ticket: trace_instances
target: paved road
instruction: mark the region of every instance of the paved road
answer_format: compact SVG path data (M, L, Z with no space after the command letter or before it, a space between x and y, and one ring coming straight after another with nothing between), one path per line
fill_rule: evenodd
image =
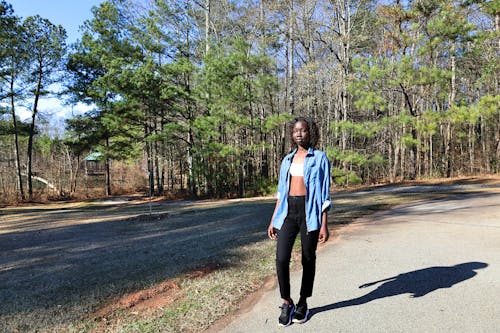
M419 201L371 216L340 230L340 239L321 248L318 255L317 274L314 294L308 303L313 312L310 320L304 324L294 324L286 328L277 326L279 295L277 288L263 293L257 303L224 327L221 332L343 332L475 332L500 332L500 191L484 193L469 194L442 199ZM297 294L301 271L292 273L292 293Z

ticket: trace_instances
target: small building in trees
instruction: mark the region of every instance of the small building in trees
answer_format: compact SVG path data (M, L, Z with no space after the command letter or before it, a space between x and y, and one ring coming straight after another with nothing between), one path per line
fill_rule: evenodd
M105 174L105 166L104 155L100 152L94 152L83 158L85 170L86 175L90 176L103 175Z

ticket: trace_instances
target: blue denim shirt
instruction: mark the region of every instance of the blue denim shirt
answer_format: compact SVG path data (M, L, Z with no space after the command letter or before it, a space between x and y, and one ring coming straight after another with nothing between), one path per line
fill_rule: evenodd
M322 220L322 214L325 210L329 210L331 206L329 187L330 187L330 163L325 153L321 151L309 147L304 163L304 180L306 188L306 223L308 231L320 230ZM280 229L288 213L288 201L290 182L290 177L289 170L297 148L283 159L281 166L278 187L277 199L279 203L272 222L274 228Z

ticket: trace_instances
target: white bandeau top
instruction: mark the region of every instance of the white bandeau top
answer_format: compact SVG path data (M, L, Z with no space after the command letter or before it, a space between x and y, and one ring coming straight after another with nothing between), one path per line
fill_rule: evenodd
M291 176L299 176L303 177L304 175L304 164L302 163L293 163L293 161L290 167L289 172Z

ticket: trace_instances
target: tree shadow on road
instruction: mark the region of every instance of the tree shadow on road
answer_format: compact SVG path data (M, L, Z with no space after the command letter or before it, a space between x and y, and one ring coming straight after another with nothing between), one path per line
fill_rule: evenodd
M258 255L259 250L251 251L247 247L267 241L266 228L274 206L273 200L257 200L249 202L228 202L227 204L174 208L164 214L126 217L132 209L140 210L144 207L113 205L102 207L95 215L87 208L62 211L58 209L34 213L18 229L14 224L9 232L4 232L0 223L0 332L45 330L49 327L75 322L92 314L109 302L114 302L117 296L147 289L169 280L197 271L208 266L227 267L243 265L248 255ZM64 224L65 217L71 221Z
M409 293L411 298L421 297L439 289L449 288L456 284L464 281L473 277L477 274L476 270L486 268L488 264L481 262L465 262L467 263L458 264L454 266L440 266L427 268L400 274L392 277L364 284L358 288L366 288L381 283L376 289L363 296L354 299L342 301L310 309L311 317L322 312L352 306L362 305L375 300L398 295Z

